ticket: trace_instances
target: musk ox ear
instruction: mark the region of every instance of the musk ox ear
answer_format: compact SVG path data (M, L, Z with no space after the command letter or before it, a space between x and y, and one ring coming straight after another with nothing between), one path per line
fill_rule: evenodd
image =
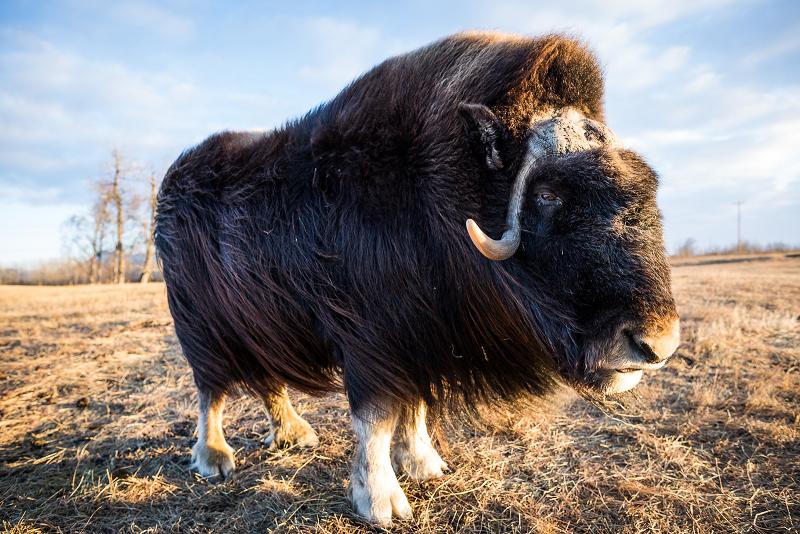
M487 106L480 104L465 103L461 102L458 107L467 129L475 144L479 146L485 156L486 165L492 170L499 170L503 168L504 164L501 154L503 140L506 136L506 127Z

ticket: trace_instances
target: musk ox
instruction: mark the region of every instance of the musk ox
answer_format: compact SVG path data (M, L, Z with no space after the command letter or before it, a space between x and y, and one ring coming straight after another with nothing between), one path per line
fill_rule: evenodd
M411 516L411 508L397 481L396 471L420 480L440 476L447 466L432 445L426 427L426 410L474 407L482 403L547 393L560 383L607 395L635 387L645 371L661 367L677 347L679 331L656 199L657 175L637 153L624 149L603 121L603 78L595 56L579 41L557 35L532 38L484 33L455 34L411 53L386 60L360 77L329 102L268 133L219 133L182 154L167 172L159 194L156 239L177 336L194 374L199 400L198 440L192 451L193 465L202 476L229 475L234 469L234 453L223 437L222 412L226 394L240 389L263 398L271 418L271 445L316 445L318 436L290 405L286 386L315 394L345 387L358 442L348 493L357 514L380 525Z

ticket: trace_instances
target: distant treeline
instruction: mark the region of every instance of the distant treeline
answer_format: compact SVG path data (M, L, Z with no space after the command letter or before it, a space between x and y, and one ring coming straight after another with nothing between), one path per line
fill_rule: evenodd
M768 253L775 253L797 251L800 247L780 242L770 243L766 245L751 241L742 241L741 243L724 246L710 246L702 248L698 247L694 238L689 238L684 243L677 247L673 256L678 257L685 257L715 255L759 254Z
M90 283L85 263L69 259L58 259L23 267L0 267L0 285L6 284L25 285L74 285ZM125 282L141 282L144 262L144 257L140 254L127 255L126 262ZM113 259L110 255L104 262L102 269L102 275L95 283L104 284L117 283L112 280L113 267L112 263ZM149 281L162 281L160 270L156 268L152 273Z

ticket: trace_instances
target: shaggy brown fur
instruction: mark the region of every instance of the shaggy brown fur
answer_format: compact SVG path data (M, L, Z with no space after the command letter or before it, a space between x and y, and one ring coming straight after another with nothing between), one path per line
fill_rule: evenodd
M530 187L550 183L566 202L558 213L527 201L523 218L524 237L520 251L506 262L490 262L477 253L464 230L465 219L474 218L492 235L501 232L510 189L525 148L526 127L534 115L569 106L596 120L603 120L603 82L597 61L582 43L555 34L535 39L474 32L452 36L414 52L387 60L354 81L331 101L279 129L265 134L219 133L180 156L167 173L160 190L156 238L177 333L200 390L222 392L241 386L262 395L290 386L313 394L335 388L340 375L355 413L374 406L414 406L419 399L432 406L472 406L481 401L544 393L560 378L588 384L605 352L617 350L621 331L646 330L659 321L675 316L655 199L657 176L633 152L597 149L541 165ZM502 171L486 167L482 141L457 112L461 102L491 107L503 124L494 142L504 163Z

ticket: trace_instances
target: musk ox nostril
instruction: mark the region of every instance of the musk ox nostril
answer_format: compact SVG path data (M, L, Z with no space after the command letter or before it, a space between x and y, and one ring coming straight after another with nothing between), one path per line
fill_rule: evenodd
M631 336L636 345L648 356L649 363L659 363L666 360L674 354L680 342L680 322L677 318L670 321L667 326L653 333L644 335L640 334Z

